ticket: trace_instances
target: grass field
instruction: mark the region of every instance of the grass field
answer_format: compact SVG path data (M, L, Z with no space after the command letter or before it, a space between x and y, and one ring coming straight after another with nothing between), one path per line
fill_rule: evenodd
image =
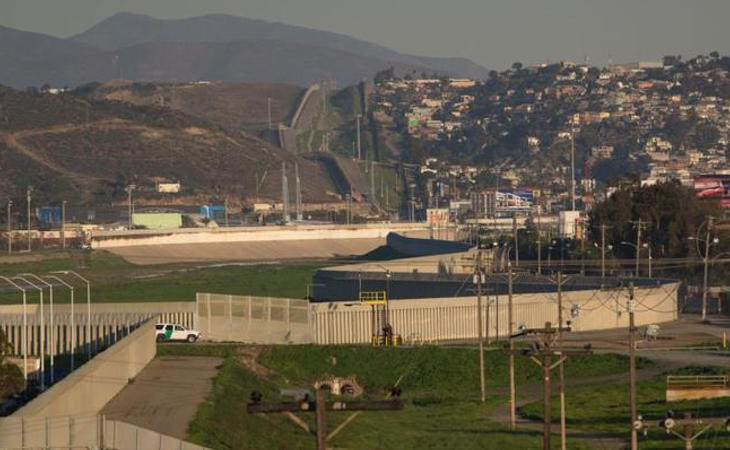
M282 415L252 416L244 412L251 391L257 390L264 395L264 401L278 401L280 387L310 388L314 380L323 374L344 375L354 374L365 389L365 398L381 400L399 379L405 408L400 411L363 413L332 440L329 445L336 448L436 449L447 448L526 449L541 448L540 432L522 431L511 433L502 425L489 420L487 413L507 400L504 388L507 384L507 357L499 351L488 351L487 358L489 396L486 405L479 404L478 361L476 349L464 347L375 348L363 346L283 346L261 347L258 359L261 369L257 372L249 368L236 345L213 346L166 345L159 347L159 355L217 355L225 358L209 400L201 406L189 430L189 440L215 448L314 449L314 439ZM566 364L566 373L581 378L627 371L628 363L625 357L614 355L598 355L573 360ZM517 359L518 386L533 385L540 381L540 374L528 360ZM331 413L328 418L329 430L335 429L350 413ZM569 448L591 448L590 443L574 440ZM300 414L301 418L313 427L312 415Z
M650 427L646 438L640 433L639 442L640 448L665 449L682 448L682 442L664 431L657 423L666 416L667 411L672 410L681 418L683 412L690 412L699 417L730 417L730 398L674 402L666 403L665 398L665 374L654 378L637 383L637 409ZM569 391L566 398L567 424L585 430L593 430L627 437L628 433L626 418L631 416L628 403L629 387L627 383L600 386L581 386ZM716 427L695 442L695 449L720 449L730 448L730 434L722 427ZM524 406L519 412L536 420L542 420L542 402L535 402ZM696 374L723 374L728 372L720 369L689 367L673 373L685 375ZM558 405L560 400L553 398L553 418L559 417Z
M115 255L104 252L90 252L86 259L87 268L78 268L66 252L58 252L48 255L48 259L32 263L0 264L0 275L9 276L25 272L42 275L52 271L73 269L91 280L93 302L178 301L195 301L195 292L208 292L232 294L305 298L306 286L315 271L328 262L311 262L277 264L204 266L184 265L136 266ZM59 303L68 302L69 296L67 289L56 289L54 300ZM19 303L19 293L0 295L0 303ZM36 294L32 293L31 298L35 298Z

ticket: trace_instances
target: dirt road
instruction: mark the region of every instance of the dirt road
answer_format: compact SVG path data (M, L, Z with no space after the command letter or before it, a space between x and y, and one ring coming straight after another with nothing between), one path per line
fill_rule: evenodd
M194 417L199 404L203 402L212 389L212 379L216 375L218 366L222 363L222 359L217 357L161 357L153 360L136 378L134 382L128 385L113 399L105 406L101 413L110 419L119 420L181 439L187 438L187 426Z

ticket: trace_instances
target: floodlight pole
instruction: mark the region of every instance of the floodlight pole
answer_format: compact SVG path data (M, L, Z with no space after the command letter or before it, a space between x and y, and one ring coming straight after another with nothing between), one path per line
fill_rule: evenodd
M70 369L71 373L74 369L75 365L74 354L75 356L76 334L75 324L74 305L74 287L60 278L56 276L52 275L45 276L50 279L54 280L66 287L70 290L70 317L71 339Z
M45 390L45 337L46 333L44 313L43 302L43 288L40 286L35 284L22 276L16 276L12 279L17 279L38 290L39 291L40 309L40 326L41 330L40 349L40 369L41 391Z

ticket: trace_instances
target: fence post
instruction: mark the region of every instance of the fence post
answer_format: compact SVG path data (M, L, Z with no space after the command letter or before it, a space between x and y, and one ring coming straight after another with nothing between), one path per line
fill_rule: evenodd
M248 295L248 322L247 333L247 337L250 341L251 334L252 318L252 297Z
M206 293L207 313L207 328L208 328L207 332L210 337L212 337L211 322L211 314L210 295L212 295L208 293L207 295Z
M193 327L195 330L199 330L199 319L200 297L201 293L196 293L195 312L194 310L193 319Z
M291 324L290 320L291 304L291 299L287 298L286 318L287 330L288 335L291 337Z
M229 323L228 336L228 340L231 341L232 339L232 328L233 324L232 315L232 295L228 295L228 309Z
M266 343L271 343L271 312L272 304L271 297L267 297L267 334Z

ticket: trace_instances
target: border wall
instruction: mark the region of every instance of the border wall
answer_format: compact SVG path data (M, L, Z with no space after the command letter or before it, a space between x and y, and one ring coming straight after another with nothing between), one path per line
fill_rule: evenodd
M396 334L400 334L406 342L427 342L457 340L471 340L477 338L477 297L446 298L390 301L388 305L388 320ZM356 303L331 302L310 304L313 342L317 344L347 344L370 343L373 335L381 332L375 328L372 307ZM581 290L563 292L563 315L574 331L588 331L624 327L628 327L627 301L629 296L627 290ZM676 320L678 316L677 305L678 282L650 287L635 289L637 304L635 312L635 324L639 326ZM515 332L519 327L542 328L547 321L558 323L557 293L513 294L513 319ZM492 337L506 337L508 330L508 299L506 295L485 295L483 299L482 318L487 334Z
M41 342L43 341L46 354L61 355L84 351L91 345L91 353L96 353L110 346L129 333L151 317L156 316L158 321L175 323L190 328L195 328L195 302L103 303L92 303L90 318L85 302L76 302L72 321L70 304L54 304L54 315L50 315L50 306L45 304L44 317L45 334L42 330L39 304L27 305L28 343L28 356L35 357L41 355ZM0 329L5 333L13 355L18 356L23 354L24 345L22 305L0 305ZM87 326L90 320L91 327Z
M197 302L198 329L205 340L244 342L263 344L300 344L313 342L310 324L309 304L308 300L281 298L243 296L203 293L197 293Z

